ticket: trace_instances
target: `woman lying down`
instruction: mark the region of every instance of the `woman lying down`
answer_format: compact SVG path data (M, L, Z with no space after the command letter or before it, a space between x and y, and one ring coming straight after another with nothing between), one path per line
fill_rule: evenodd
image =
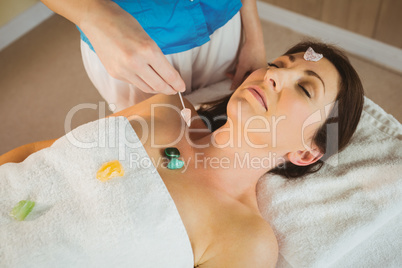
M0 266L24 267L31 266L84 267L88 266L173 267L274 267L277 261L278 245L270 224L263 219L259 211L256 196L256 185L259 178L268 172L280 174L288 178L295 178L317 171L327 158L346 146L357 126L363 106L363 89L357 74L345 56L335 48L321 43L307 42L298 44L264 68L253 72L232 95L211 107L203 108L197 113L188 101L184 102L187 107L192 107L192 125L188 128L179 114L182 107L179 96L157 95L111 117L86 124L57 140L23 146L3 155L0 159L2 163L11 162L0 166L1 225L0 230Z

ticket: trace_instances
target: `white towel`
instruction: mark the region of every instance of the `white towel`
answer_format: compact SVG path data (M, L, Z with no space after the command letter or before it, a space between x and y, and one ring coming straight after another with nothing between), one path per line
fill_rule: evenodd
M99 120L79 127L57 141L50 147L33 154L20 164L11 163L0 166L0 267L193 267L193 255L191 245L180 216L170 195L127 119L119 117ZM96 179L96 172L103 163L116 159L120 161L125 171L125 175L105 182ZM9 213L20 200L31 200L36 202L34 209L24 221L19 222L10 217Z
M277 267L402 267L402 128L400 123L367 98L365 98L364 110L357 130L350 144L345 150L331 158L326 166L316 173L297 180L287 180L275 175L267 175L260 179L257 189L259 207L265 219L271 223L279 242L280 256Z

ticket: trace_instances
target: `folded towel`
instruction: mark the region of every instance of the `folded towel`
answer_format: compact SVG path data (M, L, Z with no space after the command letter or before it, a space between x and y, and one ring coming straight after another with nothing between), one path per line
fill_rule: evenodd
M349 146L345 150L329 159L327 164L317 173L295 180L288 180L276 175L267 175L260 179L257 189L259 207L265 219L271 223L279 242L280 256L277 267L402 267L402 128L401 124L366 97L361 120Z
M111 117L86 124L79 127L56 141L53 145L30 156L24 162L17 164L11 163L0 166L0 267L193 267L193 256L191 244L179 214L167 189L127 119L121 117L115 118ZM103 163L118 159L125 170L125 175L103 182L96 179L96 173ZM21 200L31 200L36 202L36 206L24 221L19 222L9 216L10 210Z

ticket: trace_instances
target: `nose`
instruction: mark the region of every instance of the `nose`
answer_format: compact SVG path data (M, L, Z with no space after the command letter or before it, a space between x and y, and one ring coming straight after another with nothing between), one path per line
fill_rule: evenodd
M273 89L275 90L273 91L277 91L278 89L276 85L276 83L274 79L270 78L269 77L268 84L269 82L271 86L272 84Z
M290 68L269 68L266 72L265 77L264 75L264 80L272 90L278 93L279 93L285 88L293 88L295 84L296 85L298 80L300 77L300 71Z
M273 71L271 68L267 70L265 75L264 78L265 83L267 83L269 88L278 93L281 91L282 87L282 86L278 84L279 81L277 72L278 70Z

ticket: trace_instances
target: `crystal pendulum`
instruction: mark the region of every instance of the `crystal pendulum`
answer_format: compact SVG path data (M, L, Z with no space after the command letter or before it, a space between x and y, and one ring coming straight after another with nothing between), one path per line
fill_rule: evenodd
M186 123L189 128L191 124L191 110L185 107L182 96L180 92L178 92L183 108L181 111L181 115L184 120Z

